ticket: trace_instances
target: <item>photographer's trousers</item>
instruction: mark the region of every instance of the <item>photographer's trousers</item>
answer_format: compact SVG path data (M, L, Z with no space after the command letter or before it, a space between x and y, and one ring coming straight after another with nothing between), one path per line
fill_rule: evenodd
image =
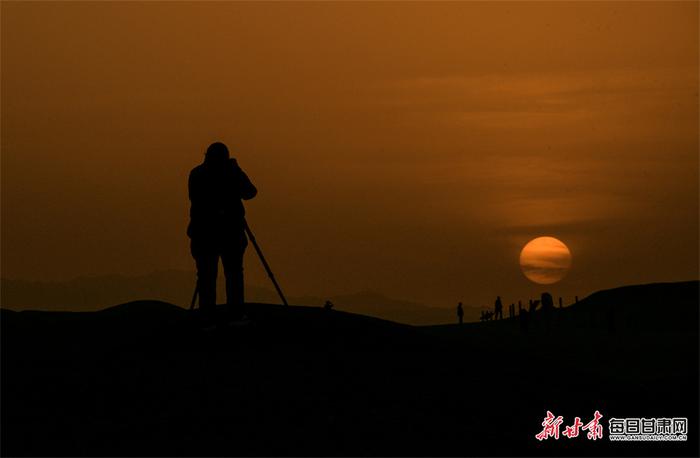
M195 238L191 239L191 252L197 266L197 285L199 293L199 306L204 310L216 304L216 286L219 257L222 262L225 278L226 302L229 307L237 308L243 305L244 298L243 258L248 242L245 234L242 230L239 234L228 234L228 236L220 236Z

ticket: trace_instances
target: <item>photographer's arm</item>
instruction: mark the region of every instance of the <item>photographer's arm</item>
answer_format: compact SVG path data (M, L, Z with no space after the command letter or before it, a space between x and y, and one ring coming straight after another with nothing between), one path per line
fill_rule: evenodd
M254 198L257 194L257 189L252 183L249 178L238 165L236 160L232 158L231 161L238 175L239 189L239 197L244 200L248 200Z
M254 198L257 194L257 189L252 183L246 174L239 168L241 176L241 198L244 200L248 200Z

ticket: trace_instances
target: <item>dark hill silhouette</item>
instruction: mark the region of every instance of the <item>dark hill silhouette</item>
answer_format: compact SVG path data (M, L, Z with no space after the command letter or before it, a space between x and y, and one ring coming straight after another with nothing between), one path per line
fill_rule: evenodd
M699 444L691 426L688 443L630 443L578 440L535 441L547 409L565 417L567 425L576 415L588 420L597 408L607 418L689 416L689 424L698 425L698 282L626 287L593 294L574 307L558 311L547 328L538 316L524 333L516 320L445 326L414 327L370 317L316 307L250 304L251 324L203 330L189 311L160 301L136 301L94 312L43 312L2 310L2 454L12 456L47 455L58 456L151 455L206 456L392 456L543 455L697 456ZM645 312L653 315L610 327L606 318L612 308L622 321Z
M108 304L118 304L138 298L158 299L188 308L194 286L195 272L167 270L140 276L129 276L113 275L82 277L63 282L44 282L17 280L4 278L0 280L0 296L2 300L2 307L14 310L96 311ZM352 294L335 295L330 297L305 296L301 297L290 297L290 302L298 305L321 306L328 300L332 301L338 309L414 325L448 323L454 320L453 308L440 308L409 301L393 299L373 291L365 291ZM280 300L274 290L253 285L246 285L248 301L262 303L276 303ZM480 308L465 307L465 321L477 321ZM218 297L225 298L223 282L219 282Z
M335 348L352 349L370 346L370 348L397 347L426 339L418 334L417 328L376 318L339 311L328 311L318 307L296 306L287 307L280 305L252 303L247 306L251 323L244 326L234 323L231 328L226 325L203 331L196 315L180 307L160 301L134 301L93 312L71 312L11 311L2 309L3 335L22 349L45 345L45 341L62 343L49 351L63 351L62 345L80 349L89 341L92 348L101 350L119 348L147 349L164 348L187 350L225 341L252 343L262 348L293 345L313 350L327 348L332 344ZM219 315L225 316L224 307L219 305Z
M697 281L674 283L660 283L626 286L597 292L570 307L569 312L571 318L580 321L588 320L588 325L608 325L611 319L614 326L623 328L629 331L643 332L647 331L658 332L663 330L670 332L697 332L698 320L698 299L700 294Z
M175 314L182 315L182 309L179 307L169 303L161 301L133 301L113 306L98 311L103 314L107 314L122 315L133 314L149 316L160 316L163 314Z

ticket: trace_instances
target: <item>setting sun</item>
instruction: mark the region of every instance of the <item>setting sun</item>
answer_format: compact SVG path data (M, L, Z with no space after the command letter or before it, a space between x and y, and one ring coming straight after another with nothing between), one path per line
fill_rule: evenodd
M556 283L563 279L566 275L571 266L572 260L571 252L565 244L556 238L544 236L536 238L527 243L522 250L520 254L520 265L524 275L530 280L539 284L551 284Z

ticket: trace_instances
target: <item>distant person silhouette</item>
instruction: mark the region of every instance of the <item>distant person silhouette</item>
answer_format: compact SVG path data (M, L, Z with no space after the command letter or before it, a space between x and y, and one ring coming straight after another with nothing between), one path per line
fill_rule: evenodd
M540 300L534 300L530 299L529 304L529 313L534 313L539 305L540 305Z
M226 300L229 312L241 313L244 301L243 258L248 241L245 234L245 212L241 199L247 200L256 196L257 190L233 158L230 158L228 148L223 143L217 142L211 144L207 149L203 163L194 168L190 173L188 182L189 198L191 202L190 217L187 233L191 240L191 253L197 266L197 287L199 295L199 303L203 313L207 315L216 303L216 283L219 258L221 258L225 276Z
M323 308L326 310L332 310L334 306L334 304L329 300L328 299L325 303Z
M525 332L529 331L528 330L529 318L531 314L529 313L527 309L523 308L519 311L519 317L521 330Z
M541 294L541 300L542 310L547 311L554 309L554 303L552 295L546 292Z
M497 319L501 319L503 318L502 309L503 307L500 296L497 296L497 298L495 302L494 313L494 320Z
M553 298L551 294L547 292L541 294L541 311L545 321L545 328L548 333L551 326L552 315L555 309Z
M458 320L460 325L463 324L463 320L464 312L462 302L459 302L457 308L457 312Z

